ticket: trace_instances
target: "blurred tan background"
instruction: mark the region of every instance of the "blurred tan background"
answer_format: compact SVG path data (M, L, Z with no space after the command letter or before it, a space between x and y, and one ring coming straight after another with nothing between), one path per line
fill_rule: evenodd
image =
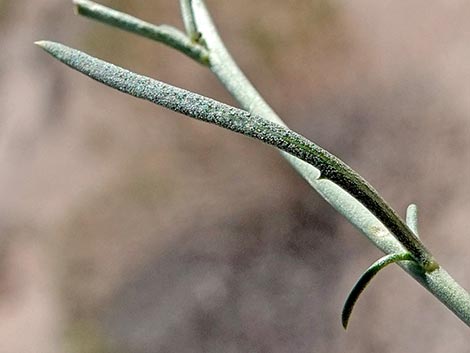
M54 61L31 43L37 39L57 40L129 69L235 104L208 70L162 45L74 16L70 0L0 0L0 353L30 353L270 352L469 352L470 334L468 327L397 267L382 272L360 299L347 332L342 329L339 316L343 301L358 275L381 254L307 186L273 149L213 126L196 122L104 87ZM420 234L447 270L465 287L470 289L470 164L470 2L462 0L430 1L352 0L206 1L230 50L260 91L292 128L339 156L368 179L401 214L412 201L420 206ZM181 26L177 1L113 0L104 3L152 22Z

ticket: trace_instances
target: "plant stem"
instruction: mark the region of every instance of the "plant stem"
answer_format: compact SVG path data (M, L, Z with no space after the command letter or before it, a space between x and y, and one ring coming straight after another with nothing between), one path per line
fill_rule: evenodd
M180 0L180 5L182 17L186 32L193 42L197 42L200 38L200 33L197 29L194 19L192 8L191 0Z
M201 33L209 52L210 68L231 94L243 108L252 113L257 114L268 120L285 125L279 117L264 100L239 68L229 53L220 37L203 0L192 0L195 21L198 29ZM342 214L374 244L386 254L402 253L404 250L402 246L374 215L355 199L343 190L327 180L317 179L315 170L312 166L293 156L283 153L283 155L314 189L318 192L336 209ZM470 327L470 294L455 281L442 267L430 273L424 273L411 262L403 262L398 264L459 317L465 323Z
M201 32L209 50L210 68L242 108L254 114L259 115L268 120L286 126L282 120L265 101L239 68L229 53L220 37L207 9L203 1L199 0L192 0L193 8L198 27ZM403 248L381 223L370 218L370 212L348 194L337 189L334 184L318 180L317 171L312 166L297 158L284 153L284 156L312 187L317 191L334 207L362 232L368 236L378 247L389 253L404 252Z

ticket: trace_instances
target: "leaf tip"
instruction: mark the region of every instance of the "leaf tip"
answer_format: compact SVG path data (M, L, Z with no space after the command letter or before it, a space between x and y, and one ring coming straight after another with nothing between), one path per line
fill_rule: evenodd
M58 43L46 40L40 40L33 43L38 46L47 52L51 53L52 50L56 47Z
M40 41L35 41L34 44L44 49L46 47L47 41L43 40L38 40Z
M53 55L54 47L58 46L56 45L58 44L47 40L38 40L40 41L35 41L34 44L38 46L45 51L50 54Z
M345 307L344 306L341 319L344 330L348 330L347 329L349 323L349 320L351 316L352 310L350 310Z
M352 314L352 312L359 295L358 293L354 293L354 288L353 290L349 295L343 307L343 309L341 315L341 322L344 329L346 331Z

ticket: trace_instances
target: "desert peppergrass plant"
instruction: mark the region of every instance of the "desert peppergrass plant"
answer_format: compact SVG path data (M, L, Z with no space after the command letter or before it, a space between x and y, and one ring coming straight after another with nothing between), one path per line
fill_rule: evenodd
M341 316L343 327L347 327L353 308L359 296L373 277L388 264L396 263L401 267L452 311L466 324L470 327L470 295L445 271L418 236L418 213L416 205L408 206L405 221L391 208L368 182L338 158L301 135L289 129L264 100L241 71L225 47L217 31L203 0L180 0L181 10L185 31L166 25L154 25L88 0L74 0L76 12L81 15L162 43L180 51L211 70L243 109L236 108L207 97L137 74L58 43L45 40L35 43L61 62L99 82L135 97L147 100L189 117L217 125L221 127L256 139L279 149L281 153L310 185L386 255L372 264L359 279L346 299Z

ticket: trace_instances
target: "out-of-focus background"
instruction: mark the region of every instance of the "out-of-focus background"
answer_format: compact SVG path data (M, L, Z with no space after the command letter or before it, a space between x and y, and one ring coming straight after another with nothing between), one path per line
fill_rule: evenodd
M467 352L470 341L468 327L397 267L384 270L360 299L347 332L342 329L339 317L344 298L361 272L381 254L307 186L274 149L216 127L196 122L104 87L57 62L32 44L37 39L57 40L129 69L235 104L209 71L172 49L74 15L70 0L0 0L0 353L33 353L270 352ZM206 1L231 52L268 101L293 129L300 132L339 156L368 179L402 215L410 202L420 205L420 234L441 262L462 285L470 290L470 164L470 2L462 0L433 1L315 0L273 1ZM177 1L114 0L103 3L155 23L166 23L181 27Z

